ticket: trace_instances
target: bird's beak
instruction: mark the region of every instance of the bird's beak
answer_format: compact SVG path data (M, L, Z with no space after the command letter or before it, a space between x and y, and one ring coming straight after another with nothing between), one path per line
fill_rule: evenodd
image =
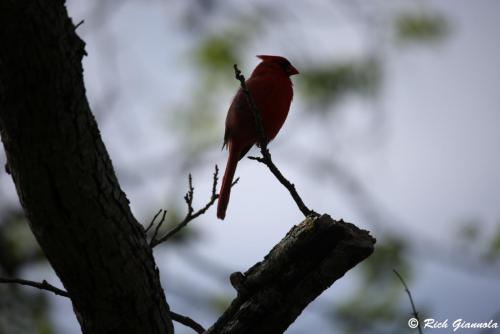
M292 65L290 65L287 69L286 71L289 76L295 75L300 73L299 72L293 65Z

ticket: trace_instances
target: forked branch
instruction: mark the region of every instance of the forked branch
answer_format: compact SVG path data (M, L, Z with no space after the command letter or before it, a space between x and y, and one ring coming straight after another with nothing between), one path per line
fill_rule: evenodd
M166 210L161 210L156 214L146 230L146 232L151 229L159 215L163 212L162 216L156 226L151 240L149 245L153 248L159 244L166 241L172 237L188 224L190 222L205 213L215 202L219 196L216 191L217 187L219 170L217 164L213 174L213 178L211 196L208 202L203 207L196 211L193 206L194 190L191 173L188 177L188 191L184 197L187 207L187 212L183 220L161 237L158 237L160 228L165 220ZM232 184L233 187L239 180L239 177Z

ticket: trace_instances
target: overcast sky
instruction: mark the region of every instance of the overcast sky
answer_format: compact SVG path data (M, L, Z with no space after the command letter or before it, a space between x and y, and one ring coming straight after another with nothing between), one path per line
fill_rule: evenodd
M427 1L450 20L452 30L445 42L433 47L410 47L388 54L386 76L381 104L385 113L384 137L380 144L356 146L351 154L341 151L352 164L352 170L378 202L402 224L388 227L402 234L428 237L434 243L446 243L453 238L458 224L467 219L477 219L491 229L500 222L500 93L500 46L498 42L500 1ZM69 9L75 21L88 20L79 30L86 42L89 56L85 58L85 78L92 105L114 81L119 81L122 91L110 115L98 115L102 134L119 175L124 175L147 158L165 154L174 146L168 138L165 113L174 113L172 106L187 95L196 77L186 58L195 41L176 31L178 22L165 20L168 14L164 5L153 2L146 5L129 2L105 23L104 34L85 27L93 21L84 17L86 9L82 3L71 1ZM245 158L236 171L241 180L232 194L226 221L216 221L214 209L210 210L197 227L203 232L203 237L188 250L225 264L227 271L245 270L263 257L302 217L286 192L264 167ZM422 252L410 263L419 274L413 290L417 302L432 306L436 318L468 317L470 321L485 321L499 308L500 292L494 277L481 277L431 259L432 255ZM293 116L304 103L297 95L285 128L271 147L274 159L297 186L306 201L318 211L370 228L368 224L331 180L305 177L301 162L288 156L296 137L318 139L309 129L314 129L314 122L301 126L301 120ZM185 180L172 181L168 176L146 175L140 185L121 180L135 213L142 219L148 219ZM355 32L340 24L333 44L305 41L303 46L319 48L309 53L326 56L359 47ZM202 274L183 264L183 257L169 249L155 252L164 280L182 270L192 281L204 279ZM200 204L208 197L213 164L225 165L226 153L215 149L206 156L213 160L194 171L197 199ZM79 329L68 302L57 298L57 320L61 333L78 333ZM260 45L256 42L248 52L247 63L241 65L247 73L259 62L250 55L263 53L278 54L283 52L282 44L274 45L270 36ZM330 302L349 289L350 273L318 300L314 307ZM303 17L300 22L318 39L322 38L321 19ZM307 312L288 332L301 333L308 322L319 320ZM192 306L173 296L171 301L175 310L196 316ZM232 95L229 91L221 102L220 129L222 139L224 117ZM225 282L218 283L206 280L199 283L216 291L224 291ZM365 104L353 103L341 106L361 115ZM116 52L104 55L100 49L105 43ZM181 199L185 189L180 188L177 195ZM204 316L205 325L214 320ZM294 24L283 22L288 30ZM105 62L113 59L115 66ZM300 75L293 78L297 82L301 80ZM331 50L332 44L341 50ZM318 148L329 143L317 143Z

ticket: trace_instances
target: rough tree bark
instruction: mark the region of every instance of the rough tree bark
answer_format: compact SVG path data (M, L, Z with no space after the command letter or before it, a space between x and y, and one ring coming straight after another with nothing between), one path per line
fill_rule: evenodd
M63 0L0 0L0 132L8 160L7 170L11 173L21 202L35 237L67 290L83 333L173 333L171 318L156 266L142 226L133 217L125 195L121 190L85 95L81 61L85 53L83 41L76 35L74 25L68 17ZM255 265L244 274L234 273L230 280L239 293L228 309L206 333L260 333L282 333L311 301L354 266L372 253L375 241L368 233L344 222L337 222L324 215L308 219L290 231L280 243L274 247L264 261Z
M232 273L231 281L238 294L230 306L206 334L272 334L283 333L295 320L309 303L356 265L373 253L375 240L367 231L361 230L352 224L333 220L328 214L315 218L309 218L289 231L283 240L272 249L262 262L256 264L244 273Z
M146 240L143 228L132 215L125 195L121 190L85 95L81 61L84 54L84 42L75 34L75 27L69 18L63 0L0 0L0 132L7 156L8 166L14 180L20 200L29 220L34 235L70 295L76 315L84 333L173 333L173 328L168 307L151 250Z

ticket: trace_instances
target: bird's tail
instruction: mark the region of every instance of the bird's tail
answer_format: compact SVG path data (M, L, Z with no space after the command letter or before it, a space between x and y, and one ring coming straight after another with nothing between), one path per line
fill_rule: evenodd
M229 145L229 154L225 171L220 192L219 195L217 211L217 217L222 220L225 218L226 210L228 205L232 183L237 165L239 160L240 152L231 145Z

